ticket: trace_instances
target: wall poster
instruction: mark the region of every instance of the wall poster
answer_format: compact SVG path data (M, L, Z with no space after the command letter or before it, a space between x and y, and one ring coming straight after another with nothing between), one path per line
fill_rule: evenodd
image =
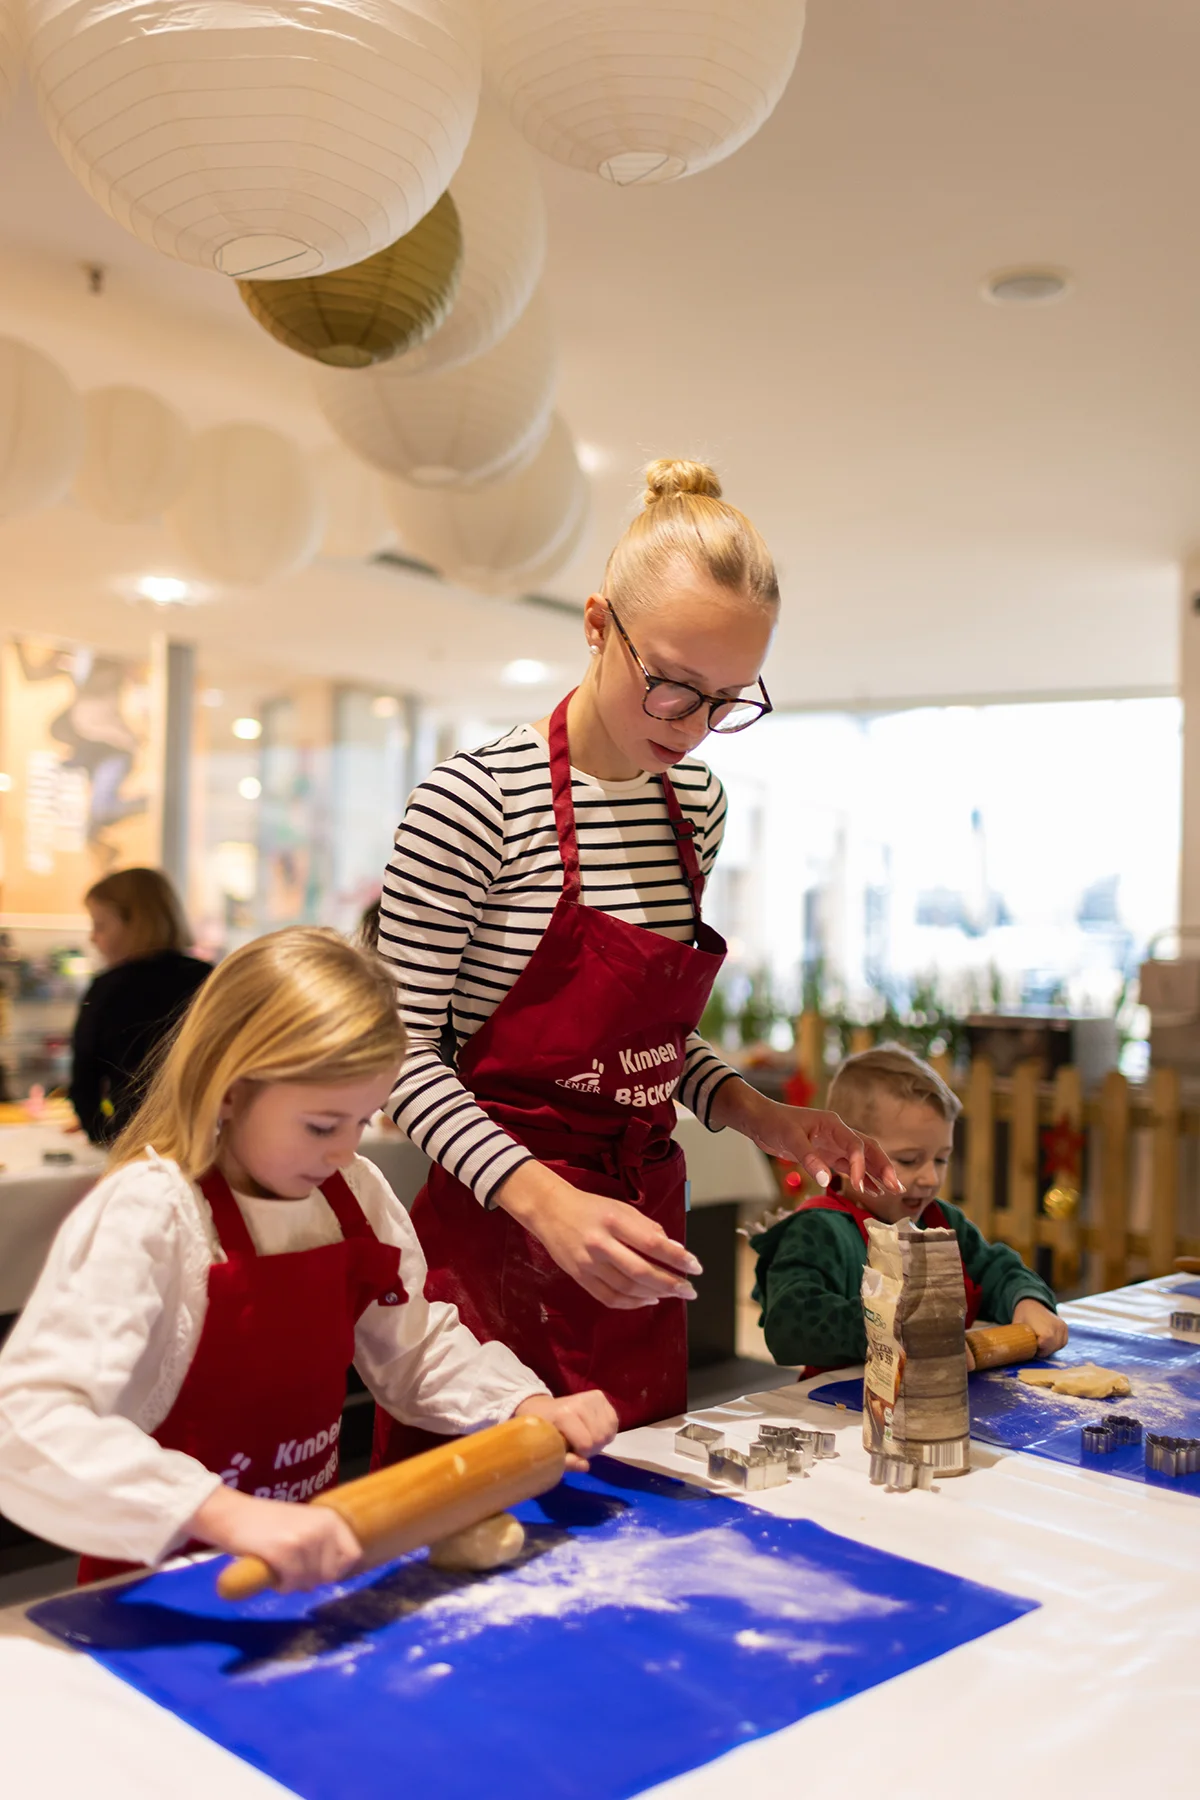
M0 766L9 779L3 805L3 859L0 906L6 915L79 915L87 888L111 870L132 865L157 865L160 859L165 680L159 654L146 658L116 656L82 645L21 636L10 640L0 649Z

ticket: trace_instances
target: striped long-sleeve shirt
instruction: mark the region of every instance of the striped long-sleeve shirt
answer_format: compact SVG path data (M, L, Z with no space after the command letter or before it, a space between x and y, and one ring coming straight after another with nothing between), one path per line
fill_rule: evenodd
M393 967L410 1047L392 1098L392 1116L413 1141L484 1202L531 1153L482 1111L442 1054L450 1033L457 1051L489 1017L525 968L552 915L564 879L553 814L547 742L525 724L483 749L460 753L438 767L414 792L398 831L383 885L378 949ZM692 910L659 780L647 773L631 781L604 782L574 770L572 786L585 903L685 943L692 937ZM704 764L687 758L671 772L682 811L695 823L697 852L706 875L712 869L723 833L726 803L721 783ZM732 1072L695 1033L689 1041L678 1098L707 1123L713 1096Z

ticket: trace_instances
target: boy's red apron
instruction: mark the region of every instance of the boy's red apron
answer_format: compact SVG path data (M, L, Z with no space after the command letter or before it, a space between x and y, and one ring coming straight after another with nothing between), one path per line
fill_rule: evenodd
M482 1109L538 1158L583 1191L621 1198L659 1222L670 1237L682 1241L685 1229L685 1165L672 1136L675 1114L672 1096L683 1071L687 1037L698 1023L725 954L725 942L699 919L704 880L692 841L695 827L683 815L671 781L662 777L664 800L693 900L696 945L683 944L583 904L567 730L567 699L555 710L550 727L550 766L555 819L564 872L562 891L547 929L517 982L460 1053L457 1071ZM502 1210L489 1210L437 1165L411 1211L429 1266L427 1297L452 1302L480 1340L502 1340L559 1395L599 1386L609 1395L624 1427L678 1413L686 1404L686 1302L668 1301L633 1311L607 1309L560 1269L540 1243ZM377 1412L374 1466L397 1460L438 1440Z
M279 1499L303 1500L337 1480L341 1418L357 1321L372 1302L396 1306L407 1298L399 1278L400 1250L377 1239L344 1177L336 1172L320 1189L339 1222L342 1240L304 1251L260 1257L225 1177L212 1169L199 1182L210 1207L226 1261L212 1263L207 1277L207 1307L198 1347L171 1411L152 1435L161 1446L193 1456L238 1491ZM128 1571L138 1566L84 1555L78 1572L81 1584Z
M821 1210L844 1213L854 1219L864 1243L869 1247L868 1222L873 1216L868 1210L839 1192L828 1191L822 1195L813 1196L802 1202L796 1211ZM978 1317L982 1299L982 1289L969 1275L964 1264L963 1275L966 1303L966 1323L969 1328ZM927 1206L920 1218L921 1227L953 1229L935 1200ZM822 1366L806 1365L799 1373L798 1380L805 1380L827 1372Z

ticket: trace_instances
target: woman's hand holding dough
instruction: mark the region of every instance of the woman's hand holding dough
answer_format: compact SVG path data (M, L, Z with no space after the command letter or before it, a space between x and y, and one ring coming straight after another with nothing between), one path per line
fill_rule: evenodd
M258 1557L269 1566L274 1576L273 1585L281 1592L304 1590L337 1580L351 1570L362 1556L362 1548L348 1524L333 1510L251 1496L221 1485L201 1506L186 1527L188 1534L234 1555Z
M529 1161L508 1177L497 1193L497 1204L541 1242L554 1261L595 1299L614 1309L634 1309L666 1299L693 1300L698 1296L687 1277L702 1273L700 1263L679 1243L669 1238L661 1226L624 1201L584 1192L541 1163Z
M548 1395L528 1397L516 1407L514 1416L529 1414L543 1418L557 1429L570 1447L567 1463L568 1468L586 1472L589 1458L603 1449L617 1433L620 1421L606 1395L598 1389L555 1398Z
M1066 1323L1042 1303L1031 1297L1026 1297L1018 1302L1013 1310L1012 1322L1028 1325L1036 1334L1039 1356L1048 1357L1066 1345L1069 1333Z

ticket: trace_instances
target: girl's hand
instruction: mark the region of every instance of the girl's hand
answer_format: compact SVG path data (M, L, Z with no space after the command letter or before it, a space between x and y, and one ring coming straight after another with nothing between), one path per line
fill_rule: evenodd
M201 1505L185 1529L196 1537L234 1555L257 1556L271 1567L275 1587L283 1593L316 1587L339 1579L353 1568L362 1556L362 1548L351 1529L334 1509L279 1501L243 1494L222 1485Z
M500 1187L496 1202L541 1242L554 1261L595 1299L610 1308L632 1310L672 1298L692 1300L698 1296L687 1277L703 1272L696 1258L633 1205L579 1190L546 1166L531 1160L516 1170Z
M1014 1308L1012 1318L1013 1323L1022 1323L1033 1329L1037 1337L1039 1356L1048 1357L1066 1345L1069 1334L1067 1324L1042 1303L1031 1297L1026 1297L1018 1302Z
M857 1192L904 1194L904 1184L876 1140L863 1136L851 1129L834 1113L772 1102L741 1081L728 1081L718 1092L713 1102L712 1123L718 1127L729 1125L749 1136L765 1153L800 1165L824 1188L833 1174L841 1175Z
M555 1399L549 1396L532 1396L516 1406L514 1417L529 1414L541 1417L556 1427L567 1442L573 1454L568 1454L566 1467L580 1471L588 1470L588 1458L602 1450L616 1434L619 1427L617 1416L606 1395L597 1389Z

